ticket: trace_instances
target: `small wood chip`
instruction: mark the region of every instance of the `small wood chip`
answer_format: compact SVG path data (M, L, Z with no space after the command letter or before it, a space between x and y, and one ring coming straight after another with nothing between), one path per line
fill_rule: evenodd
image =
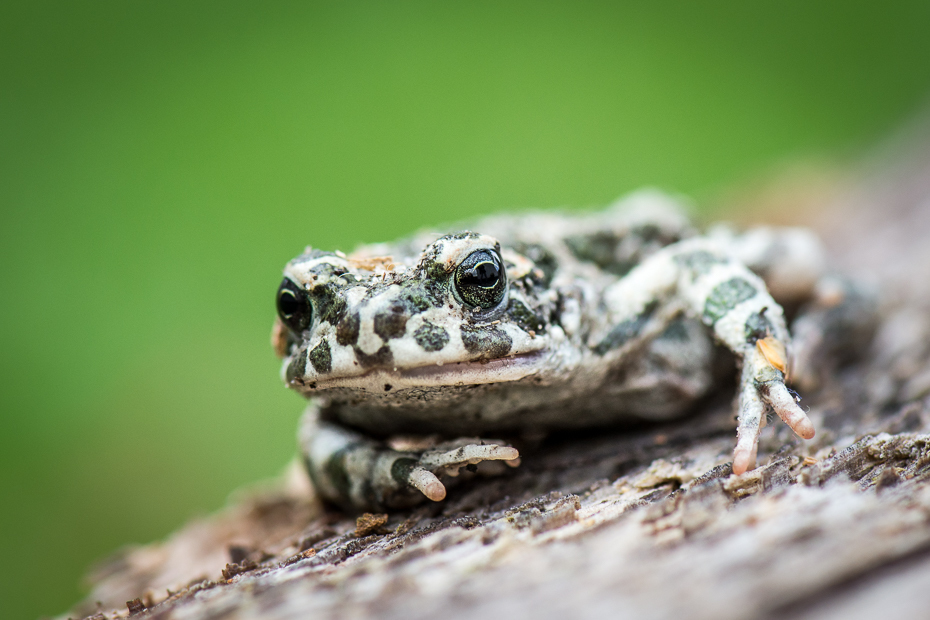
M254 560L246 559L239 563L228 563L225 568L221 571L224 579L229 580L238 575L256 569L259 565Z
M126 603L130 616L132 616L143 612L147 609L140 598L136 598Z
M359 538L373 533L387 523L388 519L388 514L377 514L365 513L356 519L355 537Z

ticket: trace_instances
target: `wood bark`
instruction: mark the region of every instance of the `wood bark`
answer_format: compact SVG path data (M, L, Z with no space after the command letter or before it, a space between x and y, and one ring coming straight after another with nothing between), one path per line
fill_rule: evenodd
M522 465L505 477L471 481L451 489L447 501L389 515L348 516L318 504L297 468L270 488L243 492L221 513L186 525L164 542L125 551L95 571L93 592L69 616L160 618L565 618L812 618L923 617L930 613L930 290L930 151L924 141L898 151L907 155L871 165L871 173L851 175L832 193L832 205L815 225L828 244L834 267L882 286L881 322L871 346L854 362L831 371L819 388L803 395L819 433L810 443L798 440L778 421L763 432L759 468L738 478L729 472L735 425L730 392L722 389L687 420L657 426L550 438L524 451ZM796 213L795 204L782 204L783 212Z

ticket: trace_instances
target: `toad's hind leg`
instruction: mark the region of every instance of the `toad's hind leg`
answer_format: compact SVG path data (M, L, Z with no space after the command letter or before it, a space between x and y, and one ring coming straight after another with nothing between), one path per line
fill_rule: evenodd
M740 385L738 439L733 462L733 472L739 474L752 467L765 407L769 406L802 438L808 439L814 436L814 427L784 384L787 367L789 337L781 307L768 292L763 281L715 240L691 239L667 247L648 258L605 292L605 301L613 327L593 349L606 355L622 355L624 347L631 345L627 332L648 333L652 326L680 313L699 319L712 330L714 336L741 360L742 368ZM619 344L615 353L609 350Z
M773 298L795 316L791 326L792 344L790 370L791 382L806 392L815 389L839 366L855 359L865 352L878 324L879 294L865 284L826 272L825 250L817 236L807 228L761 226L739 233L721 225L710 232L710 237L726 245L735 257L763 279Z
M474 439L461 439L436 445L427 450L399 451L333 422L321 419L319 408L311 402L301 420L298 440L305 465L317 491L323 498L349 509L357 510L405 507L421 502L425 498L440 502L447 493L440 476L457 476L459 469L487 461L504 461L511 465L517 465L519 454L517 450L498 441Z

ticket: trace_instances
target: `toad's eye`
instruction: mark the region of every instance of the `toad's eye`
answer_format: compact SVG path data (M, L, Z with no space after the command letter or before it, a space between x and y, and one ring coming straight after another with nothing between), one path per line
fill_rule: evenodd
M454 284L457 291L462 300L470 305L488 309L497 306L503 298L506 286L506 276L501 259L497 252L492 250L479 250L470 254L457 268L454 275Z
M305 291L299 286L286 277L279 287L276 298L277 311L281 319L295 334L299 334L309 326L312 318L312 307Z

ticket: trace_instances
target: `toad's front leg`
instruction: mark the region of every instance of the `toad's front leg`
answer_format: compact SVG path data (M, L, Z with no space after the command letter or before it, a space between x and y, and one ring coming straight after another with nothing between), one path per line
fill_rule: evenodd
M519 451L499 441L465 438L438 444L423 450L397 450L333 422L321 419L319 408L311 403L300 421L299 444L307 470L321 496L348 509L361 510L405 507L421 502L425 498L438 502L445 498L446 490L441 477L458 475L459 470L486 461L503 461L512 466L518 465Z

